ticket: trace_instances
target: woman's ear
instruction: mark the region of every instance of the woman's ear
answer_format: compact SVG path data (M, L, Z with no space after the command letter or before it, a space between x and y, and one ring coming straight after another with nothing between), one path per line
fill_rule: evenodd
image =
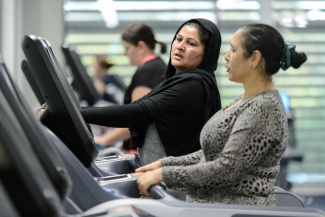
M146 43L144 41L140 40L137 45L138 54L141 56L141 55L145 55L147 53L148 47Z
M262 55L260 51L258 50L254 50L251 57L251 64L252 68L255 68L261 64L262 64Z
M147 46L145 42L141 40L140 40L137 45L138 47L143 48Z

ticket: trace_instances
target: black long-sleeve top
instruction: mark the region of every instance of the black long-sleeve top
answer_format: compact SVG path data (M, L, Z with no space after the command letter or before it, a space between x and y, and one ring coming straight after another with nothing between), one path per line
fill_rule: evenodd
M172 85L150 97L145 97L133 103L126 105L116 105L104 107L92 107L81 109L82 115L87 123L116 127L126 127L140 134L140 140L135 142L137 147L141 147L146 129L149 123L154 123L168 156L180 156L200 149L199 140L200 131L206 121L205 115L206 99L211 98L206 95L202 80L200 76L191 75L187 81L180 82L176 85ZM210 115L217 111L214 108Z

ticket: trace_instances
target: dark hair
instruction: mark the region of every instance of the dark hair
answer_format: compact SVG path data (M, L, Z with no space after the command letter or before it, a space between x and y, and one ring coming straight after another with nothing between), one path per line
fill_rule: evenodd
M258 23L260 24L249 24L244 26L240 28L242 36L242 46L244 50L244 57L249 58L255 50L259 50L264 58L265 64L265 69L268 74L272 75L278 72L280 68L281 64L280 64L286 56L286 45L282 36L276 29L268 25ZM287 68L291 66L295 68L299 68L307 59L306 53L300 52L295 52L295 46L289 51L289 56L290 60Z
M102 55L98 55L97 57L96 55L96 60L99 66L103 68L108 69L114 65L112 64L108 62L107 63L106 57Z
M199 35L201 42L204 46L206 49L209 45L210 37L210 32L204 28L198 23L193 21L190 21L185 24L182 26L186 26L187 25L195 27L198 30L199 34Z
M152 28L145 24L141 22L134 22L136 23L129 24L124 30L122 34L122 40L130 43L134 45L137 45L139 41L144 41L153 51L155 48L156 43L158 43L159 44L161 49L160 50L161 54L166 52L166 45L164 42L156 41Z

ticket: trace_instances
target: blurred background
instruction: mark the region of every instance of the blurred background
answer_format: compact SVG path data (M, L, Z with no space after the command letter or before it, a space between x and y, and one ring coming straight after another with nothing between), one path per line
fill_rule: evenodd
M64 42L72 45L80 56L90 76L94 74L92 65L96 55L107 55L110 62L114 64L112 70L123 78L127 85L136 68L131 66L127 57L123 55L124 50L122 46L120 37L122 29L132 21L142 21L150 25L155 32L157 40L165 42L169 50L173 35L180 24L191 18L202 17L213 21L219 26L223 40L216 77L221 92L223 107L242 92L242 86L229 82L225 68L224 54L228 51L231 37L237 28L244 24L259 22L270 24L278 29L283 35L286 41L297 45L297 50L305 52L308 56L308 61L298 70L280 71L275 77L275 81L286 103L290 128L290 135L289 144L285 159L282 163L282 186L306 197L307 203L313 204L318 203L312 196L325 196L325 188L325 72L325 1L293 0L231 0L197 1L159 0L153 1L123 0L0 0L0 54L4 59L9 70L13 75L29 100L32 109L37 105L37 101L20 69L20 63L24 57L20 45L24 34L35 34L48 39L63 69L69 74L69 70L66 65L60 48ZM167 62L169 51L162 58Z

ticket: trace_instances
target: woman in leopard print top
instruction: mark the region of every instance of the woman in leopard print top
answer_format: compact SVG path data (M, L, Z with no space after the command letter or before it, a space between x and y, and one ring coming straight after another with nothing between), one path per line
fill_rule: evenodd
M250 24L240 28L234 35L230 44L231 48L225 56L227 72L231 81L243 84L245 90L243 95L239 97L223 109L216 113L204 126L200 136L201 150L185 156L177 157L167 157L138 169L138 172L147 172L138 178L138 184L140 192L145 195L149 195L148 188L152 185L164 181L168 187L187 191L187 201L193 202L212 203L240 204L263 205L272 206L276 204L273 189L276 178L279 171L279 162L286 148L288 136L288 128L286 115L280 94L272 80L272 75L278 72L280 67L285 70L291 66L297 68L307 60L306 54L295 52L295 44L285 44L280 33L272 27L264 24Z

